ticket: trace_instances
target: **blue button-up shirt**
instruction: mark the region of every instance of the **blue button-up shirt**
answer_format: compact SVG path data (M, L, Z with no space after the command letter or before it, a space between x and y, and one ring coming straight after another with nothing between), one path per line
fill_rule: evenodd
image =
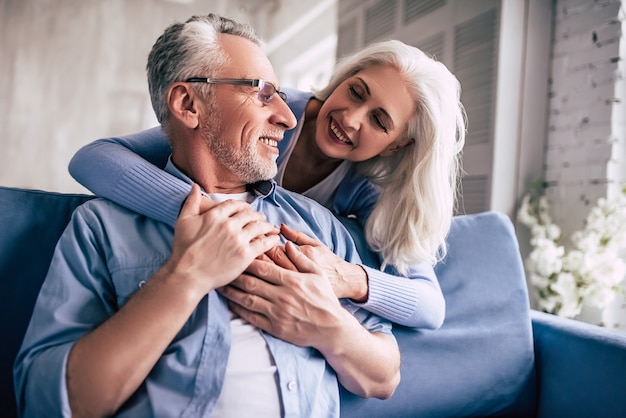
M48 275L43 285L28 329L14 368L18 408L24 416L71 416L66 389L66 364L69 351L77 340L111 317L169 258L174 232L171 227L125 209L109 201L95 198L78 208L57 246ZM230 346L230 324L226 301L215 292L210 292L201 302L135 394L123 407L118 416L129 417L209 417L222 387ZM279 390L285 417L339 417L339 390L335 373L316 349L296 346L263 333L277 368ZM250 189L255 195L251 208L265 214L269 222L279 225L283 223L317 238L337 254L351 262L359 262L351 236L331 213L312 200L278 187L272 182L260 182ZM388 322L344 300L342 304L371 331L391 334L391 326Z

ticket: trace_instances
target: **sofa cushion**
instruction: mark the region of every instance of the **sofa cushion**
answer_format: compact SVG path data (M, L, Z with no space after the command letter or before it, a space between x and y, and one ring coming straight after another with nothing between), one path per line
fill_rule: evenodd
M38 292L46 273L57 241L68 221L74 208L90 196L62 194L0 187L0 315L1 321L0 332L3 342L0 346L0 408L3 416L16 416L12 374L12 361L16 355L27 327Z
M430 417L533 416L536 404L533 344L529 305L523 266L512 224L506 216L493 212L455 217L448 239L449 250L446 258L435 267L446 301L446 319L441 329L433 331L416 331L399 327L394 329L402 354L401 383L390 400L362 399L348 393L342 393L342 417ZM359 230L350 227L352 234L359 234Z

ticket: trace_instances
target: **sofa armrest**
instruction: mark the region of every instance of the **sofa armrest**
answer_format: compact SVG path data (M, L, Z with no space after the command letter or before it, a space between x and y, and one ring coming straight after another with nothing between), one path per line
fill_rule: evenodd
M622 416L626 408L626 335L609 329L532 310L531 315L533 326L536 368L538 383L538 417L605 417Z

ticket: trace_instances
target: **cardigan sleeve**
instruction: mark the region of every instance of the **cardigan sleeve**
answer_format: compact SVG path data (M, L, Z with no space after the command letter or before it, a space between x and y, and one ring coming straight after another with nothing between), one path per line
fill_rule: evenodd
M190 185L162 170L171 152L170 146L160 126L140 132L124 136L100 139L82 147L71 160L69 167L70 174L80 183L95 194L113 201L127 208L153 219L174 225L183 203L191 189Z
M358 306L392 321L397 324L413 328L436 329L442 325L445 317L445 300L433 267L430 263L423 263L410 267L406 275L401 275L391 265L382 272L379 268L379 255L375 255L367 245L363 229L380 195L380 191L365 178L357 173L354 166L337 188L332 209L342 219L350 218L353 220L347 224L361 253L361 257L364 261L363 267L368 277L368 300Z

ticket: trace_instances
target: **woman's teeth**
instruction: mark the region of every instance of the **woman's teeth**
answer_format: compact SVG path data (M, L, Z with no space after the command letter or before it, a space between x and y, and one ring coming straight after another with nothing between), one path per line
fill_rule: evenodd
M333 121L331 121L330 126L331 129L338 139L345 143L350 144L351 144L351 141L343 135L341 131L337 128Z

